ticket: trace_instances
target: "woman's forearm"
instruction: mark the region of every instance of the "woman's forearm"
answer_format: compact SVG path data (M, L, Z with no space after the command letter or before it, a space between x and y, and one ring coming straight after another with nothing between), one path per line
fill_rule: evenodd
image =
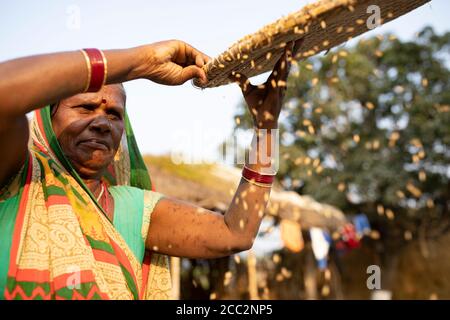
M152 221L149 228L146 243L147 249L174 256L193 258L219 258L242 251L247 250L251 247L256 236L269 199L270 185L264 187L242 179L225 215L220 214L179 200L165 198L159 201L152 213ZM277 150L271 148L277 140L277 130L269 134L261 140L266 140L268 148L253 149L258 150L259 161L251 161L246 164L247 168L264 172L263 168L268 168L271 159L276 158Z
M229 207L224 217L225 222L233 235L236 238L234 242L239 244L239 249L247 249L251 247L259 229L269 198L271 188L255 185L242 178L237 190ZM260 130L257 132L262 133L256 144L252 143L252 147L257 150L251 149L249 158L246 163L246 167L257 172L267 173L273 170L273 162L275 154L274 146L277 138L277 129L269 129L264 132Z
M0 116L21 116L33 110L58 101L67 97L83 92L88 80L88 69L82 51L72 51L34 56L16 59L0 63ZM107 84L129 81L138 77L136 71L140 63L141 55L138 48L119 50L105 50L104 52L107 62Z

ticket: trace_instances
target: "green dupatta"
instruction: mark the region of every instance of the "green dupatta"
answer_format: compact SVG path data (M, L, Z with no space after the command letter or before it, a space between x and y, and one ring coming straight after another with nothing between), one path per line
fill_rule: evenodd
M16 180L19 190L16 195L0 202L0 228L4 233L3 260L0 267L0 278L7 269L7 284L3 294L6 299L28 299L32 298L47 299L135 299L168 298L170 293L170 277L167 257L159 254L147 254L143 264L137 261L125 242L107 219L100 205L64 155L52 128L50 114L50 106L35 111L35 116L31 124L31 143L29 155L23 170ZM152 185L148 172L137 146L129 120L126 115L124 134L118 151L104 178L110 186L131 186L145 190L152 190ZM143 234L150 221L150 211L144 217ZM70 279L78 275L80 279L75 286L68 285ZM75 272L69 268L76 266ZM55 237L59 233L62 238Z

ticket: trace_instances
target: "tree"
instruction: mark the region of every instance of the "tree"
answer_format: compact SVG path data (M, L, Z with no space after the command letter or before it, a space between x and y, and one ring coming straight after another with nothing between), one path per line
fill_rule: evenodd
M450 32L440 35L435 34L432 28L426 27L411 41L401 41L393 35L385 35L359 41L355 46L347 49L340 48L325 55L295 64L290 77L280 129L281 136L279 177L286 188L314 196L317 200L337 206L347 213L363 212L390 238L409 239L417 234L421 237L437 235L449 229L450 183ZM239 120L235 130L251 127L251 120L241 105L236 115Z

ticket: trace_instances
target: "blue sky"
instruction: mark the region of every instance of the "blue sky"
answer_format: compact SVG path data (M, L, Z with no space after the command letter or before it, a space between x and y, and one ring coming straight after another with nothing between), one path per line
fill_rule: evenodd
M216 56L241 37L313 1L294 0L240 0L216 1L207 0L137 1L58 1L43 0L39 1L0 1L0 61L26 55L57 51L74 50L85 47L112 48L125 48L172 38L184 40L211 56ZM127 108L142 152L155 154L170 153L173 149L202 154L206 157L215 154L218 145L230 134L233 124L233 115L241 98L240 90L236 85L204 90L195 89L189 82L179 87L164 87L142 79L125 84L128 94ZM392 31L402 38L411 39L415 33L429 23L438 32L450 31L450 0L435 0L407 15L370 32L366 36ZM79 12L79 28L72 18L74 13Z

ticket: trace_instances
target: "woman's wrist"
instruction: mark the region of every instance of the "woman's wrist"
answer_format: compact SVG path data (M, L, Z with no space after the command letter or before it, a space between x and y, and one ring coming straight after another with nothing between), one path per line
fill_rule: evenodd
M140 66L141 54L137 48L132 48L128 49L117 49L107 50L103 51L104 54L108 63L108 75L106 80L106 84L111 84L120 83L140 78L138 66Z
M153 52L150 45L147 45L125 49L104 50L104 53L108 62L108 75L107 84L110 84L129 81L144 78L148 79L151 71Z
M266 174L275 174L278 167L278 145L279 135L278 129L272 127L271 129L261 128L255 128L255 132L253 138L249 147L247 160L245 166L253 170Z
M151 73L151 70L154 64L153 59L154 61L154 52L151 44L132 48L129 49L131 53L132 58L131 69L129 75L129 79L126 80L132 80L144 78L148 79Z

